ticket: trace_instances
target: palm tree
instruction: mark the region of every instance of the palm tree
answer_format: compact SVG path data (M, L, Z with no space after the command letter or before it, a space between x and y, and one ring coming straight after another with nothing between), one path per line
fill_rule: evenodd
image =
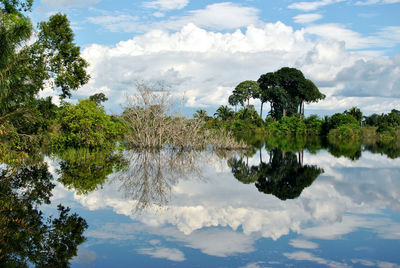
M200 110L196 110L195 114L193 116L195 119L204 120L208 117L207 111L206 111L202 109L198 109Z
M223 121L225 121L233 117L234 113L232 109L230 107L221 105L216 111L216 113L214 113L214 117L215 116Z

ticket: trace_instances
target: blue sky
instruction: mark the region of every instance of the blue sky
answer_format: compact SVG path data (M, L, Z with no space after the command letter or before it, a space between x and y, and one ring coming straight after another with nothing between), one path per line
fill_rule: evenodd
M110 98L105 108L118 113L126 95L134 94L136 81L163 81L175 98L184 98L185 110L190 111L201 108L213 111L220 105L227 105L227 98L236 85L244 80L256 80L262 74L287 66L298 68L309 78L314 81L327 98L320 103L307 105L308 113L329 114L358 105L366 114L388 112L393 108L400 109L400 21L398 17L400 10L400 0L369 0L271 1L252 0L244 1L228 1L158 0L150 1L71 0L42 0L35 3L32 19L37 22L56 12L67 13L76 34L76 42L81 46L83 55L90 64L91 81L75 94L74 98L83 98L102 91ZM42 95L52 95L51 90L46 90ZM252 104L259 106L256 100Z

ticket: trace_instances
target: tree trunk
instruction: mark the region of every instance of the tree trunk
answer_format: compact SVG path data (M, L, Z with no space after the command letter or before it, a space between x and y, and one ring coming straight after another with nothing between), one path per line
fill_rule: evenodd
M263 104L265 102L261 102L260 116L262 120L262 118Z

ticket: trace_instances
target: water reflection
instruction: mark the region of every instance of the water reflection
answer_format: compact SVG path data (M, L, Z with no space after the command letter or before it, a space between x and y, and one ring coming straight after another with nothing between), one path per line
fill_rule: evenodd
M262 161L261 149L260 152L260 163L257 165L248 166L248 161L245 163L242 158L231 158L228 162L228 164L231 168L234 177L243 183L247 184L255 182L255 185L259 191L268 194L272 194L282 200L298 198L305 187L310 186L317 177L324 172L323 169L319 168L315 165L303 165L303 159L304 151L300 151L296 154L292 152L284 152L276 148L269 152L269 159L268 164Z
M60 175L58 180L69 189L75 189L78 194L87 194L101 187L102 187L110 174L123 170L128 164L123 160L122 153L118 151L110 149L109 150L93 151L86 149L81 149L77 150L73 149L66 151L60 152L56 155L59 161L59 168L56 172Z
M136 201L135 211L139 211L151 207L156 206L160 207L168 204L170 198L172 186L176 185L180 180L188 178L195 179L202 179L201 167L206 160L202 152L194 150L167 149L155 151L136 150L132 150L125 152L124 160L130 163L128 168L124 171L117 174L114 179L121 182L120 190L124 193L125 198ZM220 153L221 157L224 154Z
M58 217L45 218L39 206L50 203L51 193L54 187L53 178L43 160L37 157L38 161L28 161L30 165L20 164L16 166L2 165L0 171L0 267L26 267L30 264L40 267L63 267L67 266L71 258L76 255L78 245L85 241L83 234L84 230L88 227L85 220L76 214L70 214L69 209L59 204L58 208Z

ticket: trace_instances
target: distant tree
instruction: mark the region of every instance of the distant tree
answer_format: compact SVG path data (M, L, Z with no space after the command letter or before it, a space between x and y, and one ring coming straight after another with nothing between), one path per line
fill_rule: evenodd
M208 117L207 111L202 109L198 109L200 110L196 110L195 114L192 116L197 119L204 120Z
M347 110L344 111L344 114L348 114L354 117L359 123L360 125L363 117L363 115L360 109L356 107L352 107L351 109Z
M95 102L96 102L97 105L101 105L101 103L107 101L108 99L105 95L104 93L97 93L89 97L89 99Z
M230 95L228 99L228 103L232 106L235 106L235 113L237 109L237 105L240 103L239 96L238 96L234 94Z

